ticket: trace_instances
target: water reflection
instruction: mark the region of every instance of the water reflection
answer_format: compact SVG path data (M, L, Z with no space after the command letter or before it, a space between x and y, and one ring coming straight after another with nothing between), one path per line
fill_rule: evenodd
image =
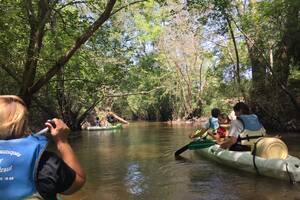
M139 168L140 168L139 164L137 163L130 163L128 166L128 171L124 181L127 188L128 192L134 195L138 195L144 192L148 187L146 183L145 184L145 179L142 173Z

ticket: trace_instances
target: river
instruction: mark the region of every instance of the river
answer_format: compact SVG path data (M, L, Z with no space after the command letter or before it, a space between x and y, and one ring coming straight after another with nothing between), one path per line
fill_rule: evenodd
M101 131L82 131L81 136L69 140L75 151L87 174L87 181L84 187L78 192L70 196L63 196L63 199L76 200L132 200L136 199L151 200L221 200L225 199L232 200L250 200L254 199L263 200L280 200L284 199L291 200L300 200L300 184L291 185L290 183L274 179L251 174L222 166L211 161L198 156L191 151L187 151L181 154L185 159L177 160L173 157L175 151L189 142L187 135L196 128L191 125L169 125L164 123L148 122L137 122L129 125L121 130ZM300 158L300 134L288 134L283 137L289 148L289 153Z

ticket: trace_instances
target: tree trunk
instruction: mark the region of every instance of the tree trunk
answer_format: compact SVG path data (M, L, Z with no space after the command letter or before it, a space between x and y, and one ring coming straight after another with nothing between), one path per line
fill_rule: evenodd
M234 33L233 29L231 25L231 22L227 14L225 12L225 17L228 24L229 30L230 35L233 42L236 58L236 67L234 71L235 71L235 75L238 87L239 88L242 95L245 100L246 98L246 94L241 84L240 71L240 63L238 50Z
M100 27L110 16L113 8L117 0L109 0L104 11L98 19L94 23L90 25L84 33L79 37L71 48L62 56L58 59L55 63L38 81L34 83L36 73L37 61L39 57L45 26L46 22L47 23L50 12L50 10L43 15L42 9L41 10L41 16L45 16L39 22L37 31L35 28L36 27L35 18L33 10L31 1L29 0L27 2L27 11L32 33L31 34L27 58L24 71L22 87L20 91L20 95L29 107L30 106L33 95L38 91L46 84L47 84L52 77L56 75L61 68L67 63L74 54ZM42 8L46 5L41 4L41 8Z
M30 27L30 31L29 44L27 50L27 55L25 64L23 74L22 82L19 94L23 99L28 106L30 105L32 100L31 96L29 89L34 83L38 61L40 54L40 52L45 31L45 26L49 19L51 11L49 7L48 1L39 1L38 8L38 12L36 16L35 14L31 0L26 0L25 4L27 13L28 20Z

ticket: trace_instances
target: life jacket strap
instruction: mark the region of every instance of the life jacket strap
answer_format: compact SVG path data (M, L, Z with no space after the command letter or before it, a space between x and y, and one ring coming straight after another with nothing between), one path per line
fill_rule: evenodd
M243 140L251 141L249 140L253 139L257 139L263 137L264 137L263 133L262 135L252 136L246 135L246 137L240 137L240 134L238 137L237 141L239 142Z

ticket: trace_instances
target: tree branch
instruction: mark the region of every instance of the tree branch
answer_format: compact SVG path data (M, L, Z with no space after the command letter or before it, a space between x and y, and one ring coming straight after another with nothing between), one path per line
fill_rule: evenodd
M29 90L30 94L34 94L35 93L42 87L58 72L60 68L66 64L74 54L81 46L83 44L96 32L99 28L110 16L110 14L116 2L116 0L110 0L107 4L106 8L105 10L97 20L91 25L88 28L76 41L74 45L61 57L60 57L56 62L45 75L40 78Z
M19 85L21 85L21 81L18 77L16 73L7 66L5 65L0 65L0 69L1 68L7 72Z
M51 116L49 117L57 117L59 116L57 112L54 112L56 111L52 108L44 105L45 104L41 102L38 98L39 97L34 97L33 100L36 104L36 105L42 109L43 111L49 115Z
M80 125L92 109L94 109L101 100L96 100L98 101L94 101L94 102L88 109L87 108L83 114L81 114L77 121L77 127L80 127Z
M138 1L132 2L119 8L113 12L112 12L110 16L112 16L121 10L134 4L144 2L149 0L140 0Z
M270 64L268 60L265 56L261 49L255 45L255 42L239 27L234 19L232 17L232 20L235 24L238 29L245 37L248 41L250 41L257 50L262 57L266 65L265 66L270 72L272 76L271 76L274 80L286 94L290 99L293 104L298 112L300 112L300 106L298 104L296 99L295 98L285 85L279 80L274 72L274 71L270 66Z
M161 87L157 87L151 90L147 91L143 91L131 93L124 93L112 95L103 96L105 97L103 98L107 97L105 98L118 97L130 96L135 95L141 95L139 94L145 95L150 93L156 90L163 88L165 88L165 86L159 86Z
M37 65L42 44L45 31L45 26L49 19L51 11L49 8L48 2L44 1L45 0L40 0L38 4L38 16L34 16L33 11L32 3L33 2L29 1L26 2L27 6L27 10L28 18L30 26L30 35L29 42L27 50L27 55L23 73L23 81L21 87L21 96L27 96L27 91L34 83L36 72Z
M68 31L66 27L66 23L62 15L57 9L53 9L56 14L58 14L59 18L60 19L62 23L63 29L68 36L71 36L70 32Z
M61 10L66 7L70 5L83 4L87 2L85 1L72 1L70 2L65 4L58 8L57 10Z
M30 0L26 0L25 2L26 10L28 17L28 21L31 27L33 27L35 23L36 19L32 5L32 1Z

